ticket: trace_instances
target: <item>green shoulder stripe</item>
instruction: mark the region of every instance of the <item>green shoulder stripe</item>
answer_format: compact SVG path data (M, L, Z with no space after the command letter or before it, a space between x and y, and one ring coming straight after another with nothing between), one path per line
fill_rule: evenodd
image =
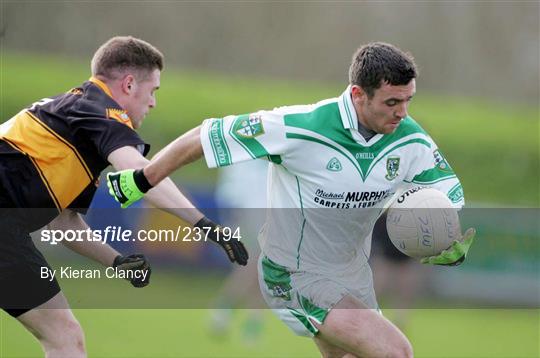
M302 134L296 133L291 133L287 132L286 134L286 138L298 139L303 140L314 142L328 147L338 152L347 158L353 165L361 176L363 179L363 175L361 171L360 167L357 162L356 162L349 158L350 152L348 156L344 151L343 151L337 147L318 138Z
M377 155L375 159L367 160L357 159L356 161L351 158L352 153L346 153L335 145L317 138L303 134L297 133L292 133L286 132L286 138L305 140L317 143L328 147L340 153L352 163L360 175L363 181L365 181L371 171L378 162L393 151L401 147L415 143L427 146L428 148L432 145L427 140L419 138L414 138L401 141L388 149L382 148L386 150L381 155Z
M365 147L355 141L352 136L349 130L344 128L342 122L337 101L319 106L310 112L304 113L295 113L284 115L284 124L287 126L300 128L315 132L330 139L335 142L345 147L353 154L359 152L368 150L376 156L389 145L405 137L415 134L419 134L428 137L427 133L423 129L412 117L408 117L404 118L394 133L386 135L369 147ZM346 120L350 121L349 116Z
M453 171L443 170L435 166L434 168L426 170L421 173L417 175L413 178L412 182L419 184L432 184L444 180L453 178L457 177Z
M300 128L315 132L332 140L338 142L346 142L352 139L349 131L344 129L341 120L338 103L336 102L332 102L327 104L319 106L310 112L294 113L284 115L284 122L285 126Z
M290 138L309 140L328 146L346 156L354 165L361 175L362 179L365 180L376 163L392 151L405 145L416 143L431 147L427 134L416 121L410 117L403 119L400 125L394 133L382 136L378 141L369 146L363 146L353 138L351 132L343 127L338 102L332 102L319 106L310 112L288 114L284 116L284 122L287 127L292 127L314 132L329 140L323 141L311 135L294 134L289 132L285 135Z

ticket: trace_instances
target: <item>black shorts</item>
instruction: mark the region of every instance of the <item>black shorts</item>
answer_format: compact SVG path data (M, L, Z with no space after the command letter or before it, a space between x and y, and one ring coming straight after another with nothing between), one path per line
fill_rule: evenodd
M10 315L16 317L46 302L60 292L60 288L56 279L50 280L41 278L41 271L44 266L50 268L46 260L33 243L25 227L25 221L18 213L21 209L9 209L8 200L0 193L0 307Z

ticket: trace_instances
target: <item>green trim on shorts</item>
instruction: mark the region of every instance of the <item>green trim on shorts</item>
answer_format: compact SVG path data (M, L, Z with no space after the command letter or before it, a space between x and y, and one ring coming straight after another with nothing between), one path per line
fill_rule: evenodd
M324 309L319 307L313 303L306 297L302 296L297 293L297 298L299 303L301 307L301 310L296 310L288 307L290 313L294 315L306 329L314 335L318 334L318 328L312 323L312 319L319 324L323 324L324 321L329 312L329 309Z
M310 301L306 297L302 296L299 295L299 301L303 309L309 317L313 318L318 322L316 323L322 324L324 321L329 311L329 310L321 308L317 306Z
M282 163L282 159L280 155L268 155L268 160L278 165Z
M291 282L291 278L290 273L287 268L272 261L268 257L264 256L261 263L262 263L263 278L265 283L267 287L271 292L272 296L282 298L288 301L292 300L291 299L291 294L290 293L292 289Z
M312 324L308 317L294 309L289 309L289 312L300 321L300 322L308 331L314 335L318 334L318 329Z

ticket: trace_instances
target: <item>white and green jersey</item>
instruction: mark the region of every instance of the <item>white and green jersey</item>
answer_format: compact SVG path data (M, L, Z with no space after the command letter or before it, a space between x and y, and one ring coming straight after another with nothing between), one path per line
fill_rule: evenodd
M410 117L404 118L394 133L385 135L377 134L367 142L358 131L358 120L351 99L349 86L341 96L310 105L289 106L249 114L208 119L201 126L201 140L208 167L220 167L251 159L262 158L271 161L268 177L268 213L265 227L261 234L262 252L274 262L292 269L323 273L359 267L367 262L370 249L370 236L373 226L383 207L397 191L407 185L422 185L434 187L446 193L457 208L464 204L462 188L455 174L426 132ZM249 183L246 183L246 191L236 195L249 195Z

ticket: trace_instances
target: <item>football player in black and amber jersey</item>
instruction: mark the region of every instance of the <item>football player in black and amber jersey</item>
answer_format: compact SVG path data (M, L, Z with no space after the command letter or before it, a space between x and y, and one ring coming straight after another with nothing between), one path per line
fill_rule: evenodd
M116 170L143 168L149 162L144 157L150 148L135 132L149 111L156 105L155 92L160 87L160 74L163 67L163 56L156 48L144 41L131 37L113 37L96 51L91 63L92 77L79 87L57 96L41 99L0 125L0 288L0 307L21 322L40 342L47 356L81 357L86 355L83 333L55 279L41 279L41 268L49 266L29 237L29 233L47 225L52 229L86 230L87 226L80 215L89 206L95 192L100 173L111 163ZM149 266L143 254L123 256L111 247L100 242L85 241L81 242L63 242L65 246L106 266L147 271L146 279L132 279L131 283L138 288L148 284ZM147 197L151 203L197 226L209 222L183 195L169 178L150 192ZM245 265L248 256L240 242L223 246L231 260Z

